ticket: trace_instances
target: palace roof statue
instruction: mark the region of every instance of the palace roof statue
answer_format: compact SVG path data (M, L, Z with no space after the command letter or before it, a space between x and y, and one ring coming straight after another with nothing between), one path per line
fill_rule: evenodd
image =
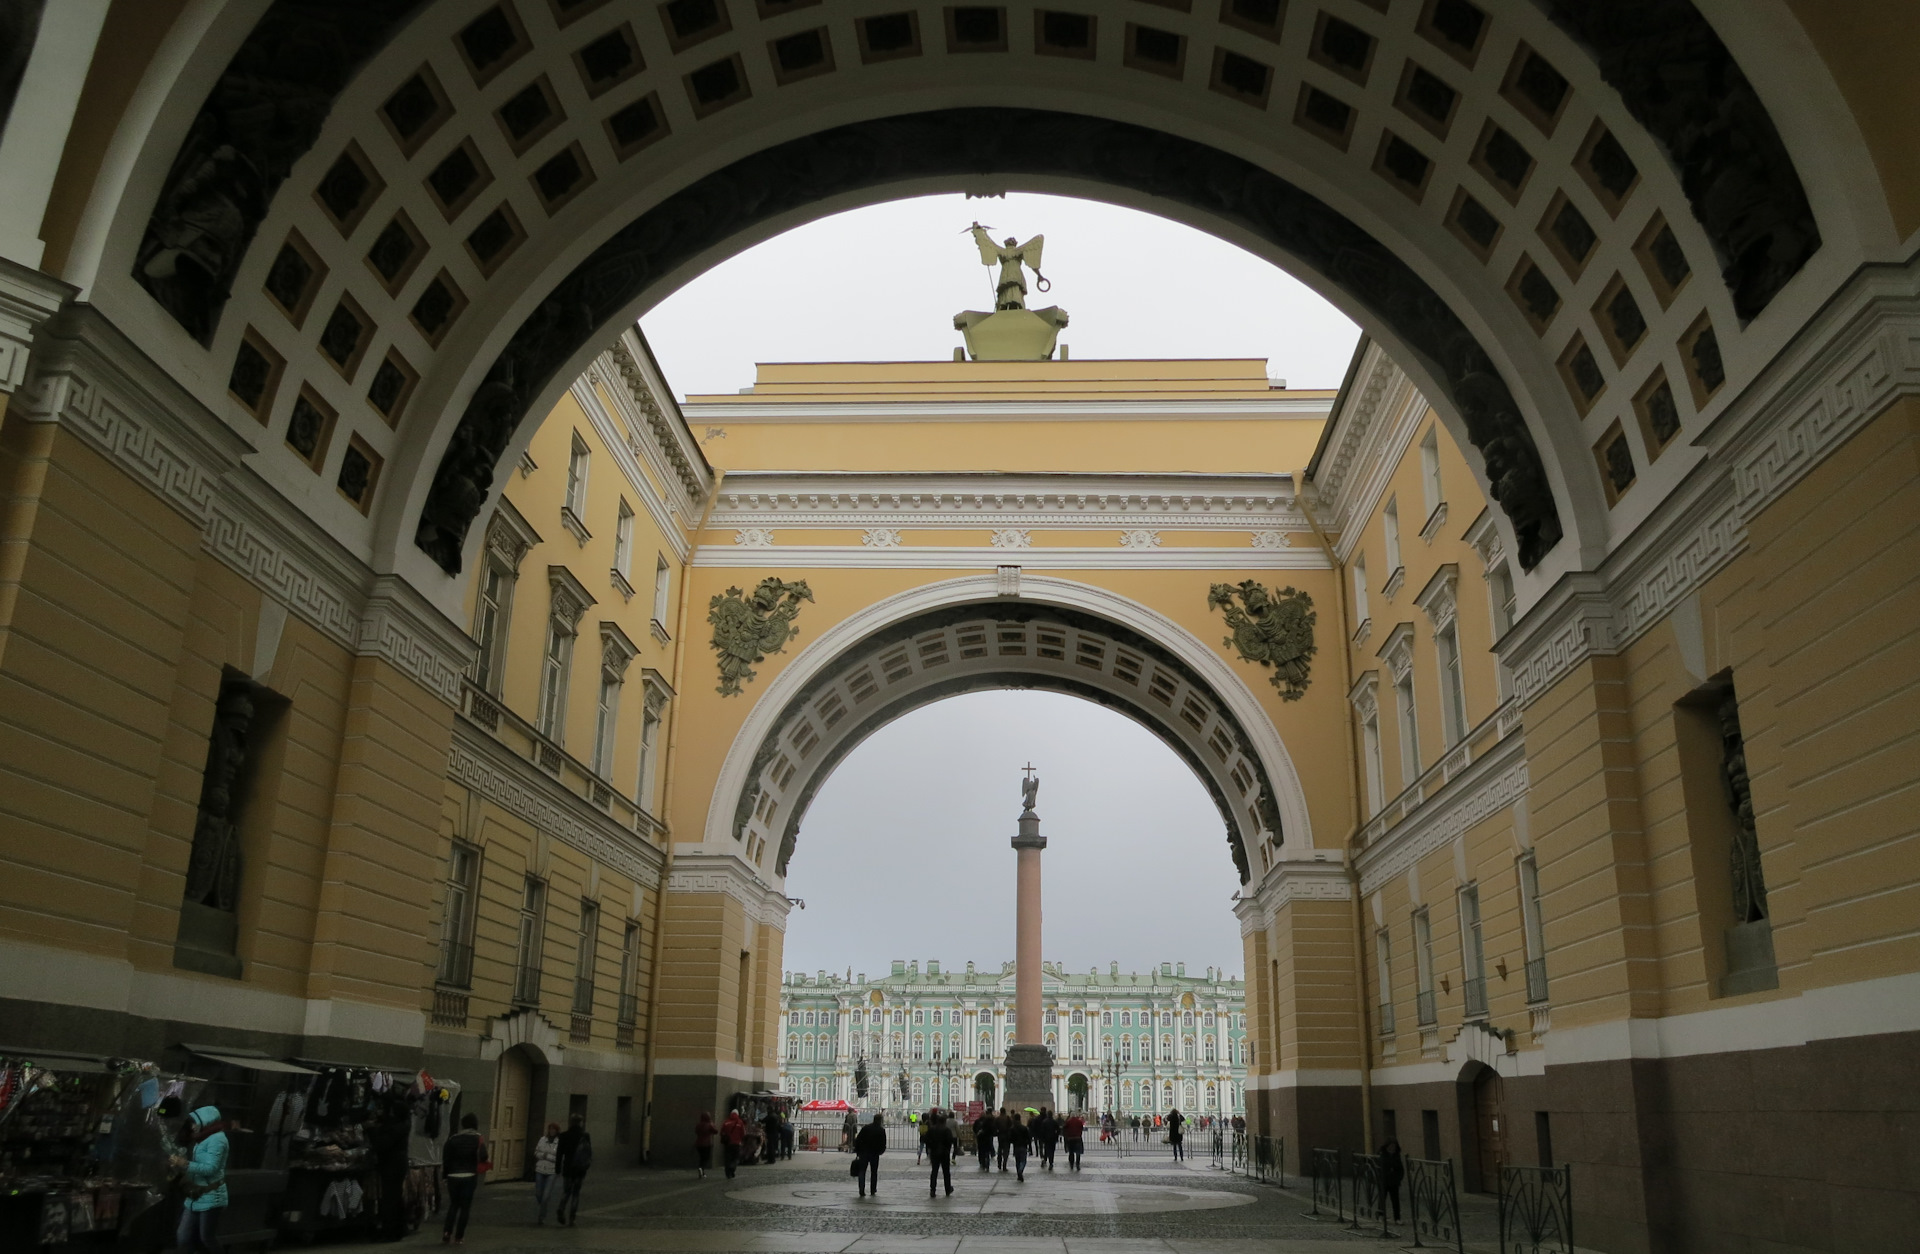
M1045 235L1037 235L1020 245L1009 235L1002 245L996 245L985 227L975 221L968 230L974 239L983 265L999 267L992 312L964 311L954 316L954 327L965 335L968 355L972 360L1049 360L1054 354L1058 334L1068 323L1067 312L1055 306L1030 311L1026 306L1025 268L1033 270L1037 289L1044 293L1052 287L1040 270Z

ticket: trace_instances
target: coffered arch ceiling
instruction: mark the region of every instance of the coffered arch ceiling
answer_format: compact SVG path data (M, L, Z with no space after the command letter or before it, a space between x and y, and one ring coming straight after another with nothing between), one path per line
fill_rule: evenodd
M587 359L629 319L709 264L791 224L844 207L928 190L1075 189L1193 221L1295 270L1395 351L1477 457L1485 488L1503 508L1523 564L1553 572L1592 563L1698 456L1677 435L1703 426L1781 341L1766 314L1823 247L1822 224L1769 113L1713 29L1686 0L1586 6L1567 0L1242 0L1043 6L856 6L828 0L273 0L247 35L200 54L215 88L178 87L173 158L133 181L104 258L99 299L162 359L185 358L189 384L263 451L262 468L374 563L451 590L499 466ZM368 473L375 477L358 501L313 487ZM1625 471L1633 492L1603 482Z
M762 842L775 850L774 871L785 876L811 799L841 761L869 736L902 715L945 698L975 691L1025 689L1062 693L1097 703L1148 728L1195 772L1219 811L1236 870L1243 884L1271 863L1274 848L1291 835L1296 848L1310 843L1310 832L1288 830L1287 810L1303 830L1304 802L1266 719L1245 719L1227 694L1181 652L1125 624L1075 605L1048 603L1044 586L1028 587L1043 599L993 599L941 605L896 621L843 647L793 692L781 695L761 726L747 729L740 778L723 780L714 797L708 840L720 835L757 851Z

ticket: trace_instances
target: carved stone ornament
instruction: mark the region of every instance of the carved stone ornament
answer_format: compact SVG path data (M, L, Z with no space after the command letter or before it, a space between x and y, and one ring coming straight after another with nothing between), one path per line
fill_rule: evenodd
M1279 530L1265 530L1252 533L1251 540L1251 548L1258 550L1275 550L1290 547L1290 539L1287 533Z
M232 913L236 908L241 865L236 819L238 782L246 763L249 738L256 709L253 683L243 676L228 674L222 681L215 709L185 883L184 900Z
M1019 108L957 108L853 123L781 143L749 155L669 196L604 242L558 283L512 335L468 402L433 478L414 541L449 573L459 573L464 536L487 497L501 458L534 399L582 344L607 335L607 328L662 277L770 220L846 193L914 181L993 173L1061 176L1167 199L1275 245L1387 326L1429 368L1483 460L1492 496L1511 518L1522 565L1531 568L1562 537L1562 524L1536 447L1515 397L1470 329L1407 262L1328 205L1268 171L1234 155L1167 133L1095 117Z
M898 528L868 528L863 531L862 544L867 547L886 548L899 547L903 541L903 532Z
M1141 550L1161 547L1161 537L1158 531L1140 529L1134 529L1123 531L1119 542L1123 548Z
M767 528L746 528L735 531L734 543L738 546L748 548L771 548L774 542L772 530Z
M992 532L990 542L993 547L1005 549L1012 548L1027 548L1031 546L1031 532L1024 529L999 529Z
M772 577L763 579L750 595L733 586L710 599L708 620L713 629L712 646L717 654L720 682L716 690L723 696L741 695L743 683L755 678L754 666L764 661L766 655L779 653L800 632L792 625L802 602L815 600L806 580L788 582Z
M1285 702L1297 700L1305 694L1310 681L1310 662L1317 648L1312 636L1317 620L1310 595L1289 586L1274 595L1256 581L1248 580L1236 585L1212 584L1207 600L1209 607L1222 610L1233 634L1222 642L1246 661L1273 668L1270 680Z

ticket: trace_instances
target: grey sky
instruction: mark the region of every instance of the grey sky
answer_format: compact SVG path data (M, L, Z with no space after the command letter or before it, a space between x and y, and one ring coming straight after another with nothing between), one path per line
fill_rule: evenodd
M1239 885L1219 813L1192 771L1147 729L1078 697L1009 690L954 697L921 709L880 730L845 759L821 789L805 819L788 878L788 892L808 903L789 917L784 965L788 970L884 973L891 959L936 959L955 967L971 960L994 969L1014 956L1014 852L1009 845L1020 810L1020 768L1031 760L1042 778L1038 809L1049 845L1044 858L1045 958L1082 971L1118 960L1124 970L1143 970L1161 961L1186 962L1190 973L1215 965L1237 975L1244 963L1230 898Z
M1030 306L1062 305L1073 319L1061 337L1076 358L1253 356L1269 358L1269 373L1297 387L1338 387L1358 336L1358 328L1299 281L1238 247L1184 225L1118 206L1051 195L1011 193L1005 198L969 200L957 195L914 198L834 215L773 238L711 269L648 313L643 329L676 393L732 392L751 383L756 361L945 360L962 341L950 321L961 309L991 309L993 271L981 265L964 229L975 219L995 228L995 237L1046 235L1044 270L1053 290L1028 292Z
M1243 958L1230 899L1238 884L1220 816L1193 773L1149 731L1078 698L1029 692L991 692L944 700L882 729L839 765L809 810L787 885L809 907L789 917L785 962L788 970L884 973L893 958L996 965L1013 957L1014 826L1019 810L1019 768L1030 759L1042 772L1047 958L1082 971L1118 960L1127 971L1171 961L1241 973ZM1030 305L1064 305L1073 321L1062 337L1076 358L1265 356L1269 374L1299 388L1339 385L1359 329L1299 281L1235 246L1185 226L1126 208L1056 196L1012 192L1006 198L920 197L831 216L761 244L710 270L647 314L641 324L676 393L731 392L752 382L756 361L947 360L960 342L952 314L991 307L991 272L962 231L975 220L1022 241L1043 232L1050 293L1029 292Z

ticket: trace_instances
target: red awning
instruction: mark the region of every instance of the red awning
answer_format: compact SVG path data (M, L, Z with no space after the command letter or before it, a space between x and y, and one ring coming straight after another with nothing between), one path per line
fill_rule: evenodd
M852 1111L856 1109L844 1100L835 1099L831 1100L817 1100L808 1102L801 1106L801 1111L833 1111L837 1112Z

